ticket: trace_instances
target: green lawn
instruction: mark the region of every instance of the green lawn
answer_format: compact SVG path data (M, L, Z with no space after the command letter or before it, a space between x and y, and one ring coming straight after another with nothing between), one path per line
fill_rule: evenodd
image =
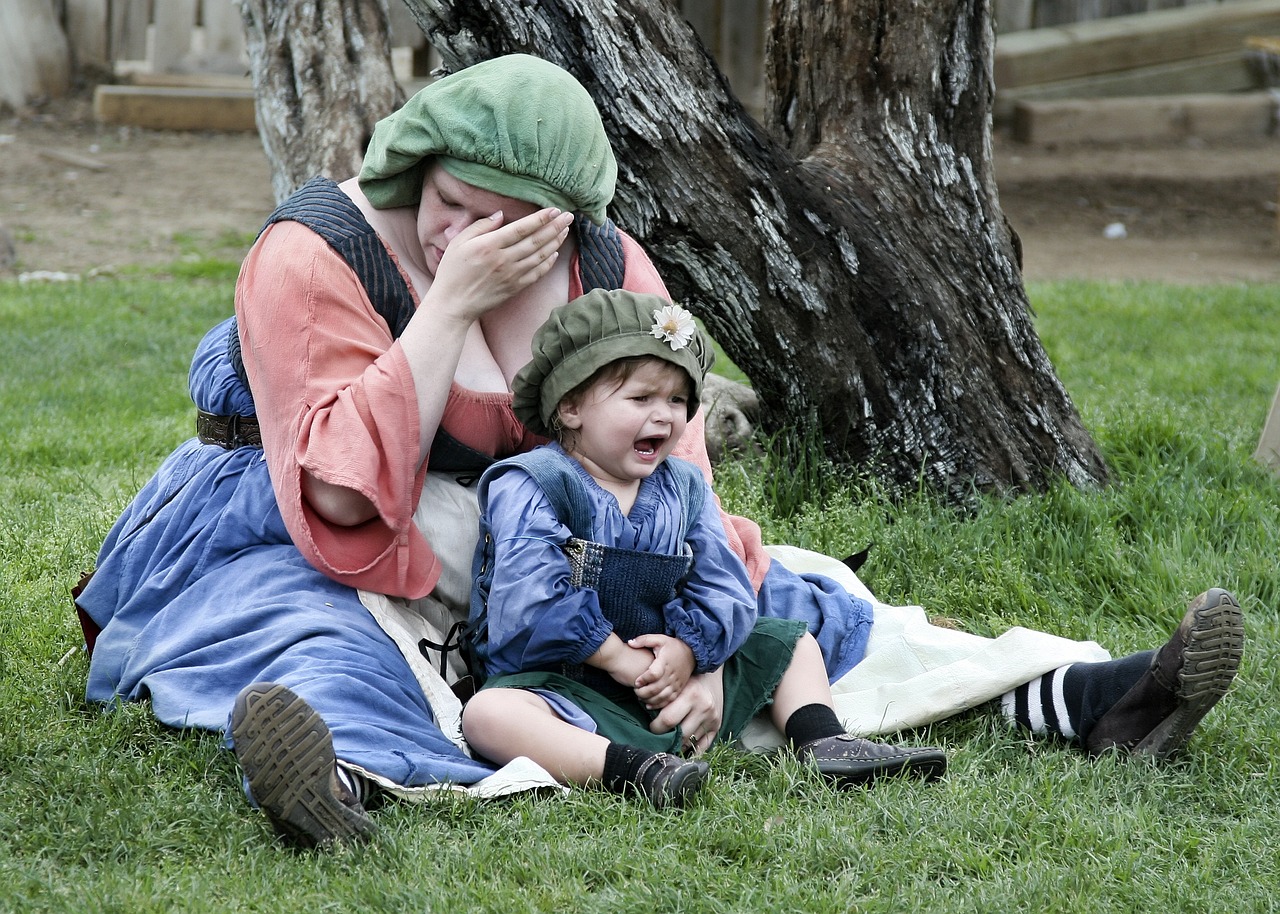
M1182 760L1166 766L1109 758L1093 762L1062 746L1027 739L984 710L905 736L946 746L953 764L940 784L886 783L866 791L835 793L790 763L715 751L713 783L693 809L676 814L596 791L486 803L452 798L421 805L390 804L375 814L382 832L369 847L301 855L271 840L265 820L244 803L234 760L212 735L167 732L140 706L104 712L83 703L87 664L68 594L120 509L193 424L185 386L188 359L203 330L230 311L232 274L215 268L179 278L104 280L72 285L0 285L0 911L493 911L690 912L753 911L1272 911L1280 874L1273 843L1280 830L1280 787L1277 782L1280 483L1250 459L1280 373L1280 287L1193 288L1075 283L1035 285L1029 290L1045 344L1114 472L1109 488L985 502L973 516L959 517L924 494L898 501L816 466L802 473L772 473L744 463L721 468L718 487L728 509L760 518L768 538L838 555L875 543L863 577L885 601L918 603L980 634L1019 624L1100 642L1117 653L1160 644L1194 593L1218 583L1236 591L1246 612L1247 656L1235 690L1201 727ZM786 475L822 497L806 500L777 490Z

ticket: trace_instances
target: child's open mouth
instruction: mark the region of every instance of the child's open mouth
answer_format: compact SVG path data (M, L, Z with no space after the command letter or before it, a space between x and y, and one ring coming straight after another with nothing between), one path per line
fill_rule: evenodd
M658 437L639 439L635 444L634 449L639 454L646 457L653 456L658 450L662 443L663 439Z

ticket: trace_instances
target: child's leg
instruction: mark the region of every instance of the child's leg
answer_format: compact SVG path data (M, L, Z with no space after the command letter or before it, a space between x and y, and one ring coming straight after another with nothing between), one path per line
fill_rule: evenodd
M700 790L708 772L707 763L649 751L612 741L566 722L537 694L519 688L491 688L475 694L464 707L462 722L464 736L474 749L495 763L504 764L522 755L533 760L564 783L583 785L599 783L613 792L639 792L658 807L681 806Z
M770 716L778 729L785 732L787 722L797 710L813 703L832 707L832 696L820 647L812 635L805 633L797 643L790 664L784 673L774 693ZM838 732L844 732L842 726Z
M472 748L495 763L505 764L520 756L530 758L562 782L581 785L601 781L604 775L605 753L609 742L605 738L567 723L537 694L522 689L494 688L477 693L465 705L462 719L463 735Z
M806 632L797 643L792 660L774 692L771 716L776 726L785 733L799 757L812 760L823 775L841 783L863 783L880 776L903 773L932 780L942 776L947 761L941 750L930 748L917 749L877 743L848 734L835 714L821 651L815 639Z

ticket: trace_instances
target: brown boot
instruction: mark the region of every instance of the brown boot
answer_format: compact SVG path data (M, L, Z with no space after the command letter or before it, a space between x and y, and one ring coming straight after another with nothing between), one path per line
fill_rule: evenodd
M1244 640L1241 609L1235 598L1227 591L1215 587L1192 600L1181 623L1167 643L1156 652L1150 670L1102 716L1087 737L1085 748L1091 756L1114 749L1161 759L1173 758L1186 744L1198 723L1228 690L1239 667Z
M321 718L306 701L283 685L263 682L248 686L238 694L230 721L235 750L252 795L279 835L305 848L329 845L336 841L365 842L376 830L361 803L338 777L331 734Z

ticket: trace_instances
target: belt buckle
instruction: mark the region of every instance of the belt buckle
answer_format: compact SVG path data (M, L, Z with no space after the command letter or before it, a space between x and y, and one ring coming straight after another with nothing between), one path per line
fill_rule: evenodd
M237 413L232 413L227 419L226 448L233 450L245 446L248 442L242 437L241 426L241 420L243 417Z

